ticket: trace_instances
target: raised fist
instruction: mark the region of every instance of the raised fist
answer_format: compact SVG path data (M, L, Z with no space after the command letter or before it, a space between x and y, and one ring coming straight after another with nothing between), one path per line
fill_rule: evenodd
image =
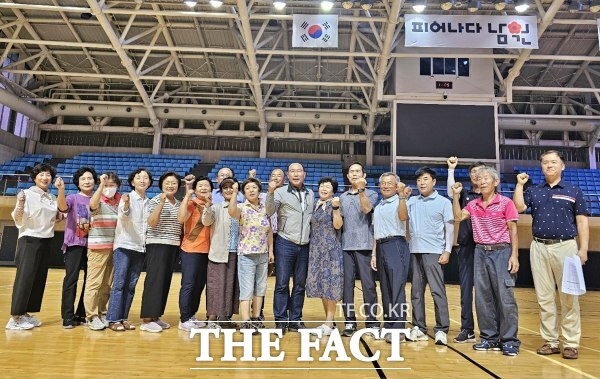
M213 194L209 193L205 195L205 202L204 206L207 208L211 207L212 205L212 195Z
M367 182L365 178L360 178L355 181L356 188L360 190L365 189Z
M462 183L458 182L456 182L452 187L453 192L455 195L459 195L462 191L463 190L463 186Z
M237 193L239 190L239 184L237 183L233 183L232 187L233 191Z
M256 170L255 169L251 169L250 171L249 169L248 178L255 178L256 174Z
M107 185L108 181L108 176L106 174L102 174L99 179L100 179L100 186L104 187L105 186Z
M122 200L124 204L124 205L129 206L130 198L129 194L123 194L121 200L122 198Z
M65 187L63 179L61 177L57 177L54 184L56 188L64 190Z
M340 201L339 197L334 197L332 200L332 206L335 207L339 207L340 205Z
M167 197L167 195L163 192L164 193L160 193L159 196L159 200L164 203L166 201Z
M25 203L26 197L25 192L22 190L18 192L17 197L17 201L22 204Z
M412 192L412 188L410 187L406 187L404 190L404 196L407 198L411 196Z
M397 185L396 190L397 194L402 196L404 195L405 187L406 189L406 184L402 182L398 182Z
M268 193L274 193L278 186L277 182L275 180L271 180L268 185Z
M458 163L458 159L456 156L452 156L447 159L447 164L449 169L455 169Z
M523 185L529 180L529 175L526 173L521 173L516 176L517 180L517 183Z
M195 181L195 176L192 174L187 174L184 179L186 187L189 188L191 188L193 185L194 179Z

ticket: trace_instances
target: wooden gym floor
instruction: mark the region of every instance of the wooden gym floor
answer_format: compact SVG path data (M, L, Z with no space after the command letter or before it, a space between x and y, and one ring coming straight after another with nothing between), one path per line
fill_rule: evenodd
M314 352L314 362L298 362L300 339L299 333L288 333L280 340L280 350L286 353L284 362L222 362L223 344L222 339L211 339L211 354L216 359L212 362L196 362L195 358L199 355L199 338L189 339L189 333L177 329L178 317L178 297L180 274L175 273L164 319L173 325L171 329L155 334L139 331L139 315L144 276L140 278L130 316L138 330L118 333L110 331L92 331L83 325L71 330L62 330L60 314L61 286L64 270L50 269L42 309L37 316L43 323L42 327L27 331L5 331L0 338L1 378L48 378L201 377L246 378L288 378L296 375L306 378L455 378L481 378L490 377L513 378L600 378L600 292L590 292L580 298L583 333L579 360L565 361L560 355L540 356L534 352L543 342L539 335L538 309L533 289L516 289L519 312L519 336L522 342L520 353L517 357L507 357L498 352L475 352L470 344L455 344L450 341L458 333L460 326L459 286L447 285L450 309L451 327L448 346L436 346L433 340L401 344L401 355L405 358L405 362L387 362L391 345L365 336L360 348L363 354L381 352L377 362L362 362L352 357L347 338L342 339L351 362L326 362L318 361L328 340L320 340L320 352ZM3 326L8 321L15 268L0 268L0 307ZM304 321L323 320L322 302L316 299L306 299L304 309ZM274 278L270 276L265 308L267 320L272 320L272 298ZM433 302L427 292L427 310L428 324L431 330L434 324ZM260 356L260 335L253 338L255 356ZM357 307L363 300L358 287L356 293ZM336 316L339 328L344 322L339 311ZM241 347L233 350L237 357L241 355ZM198 316L204 314L204 298ZM308 326L317 327L321 323L307 323ZM242 336L236 332L236 342ZM274 328L273 322L266 325Z

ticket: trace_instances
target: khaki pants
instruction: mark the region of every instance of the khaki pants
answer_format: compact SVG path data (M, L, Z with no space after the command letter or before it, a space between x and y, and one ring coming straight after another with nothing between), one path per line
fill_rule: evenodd
M561 290L564 261L565 257L577 255L578 249L576 241L572 240L550 245L545 245L534 240L531 244L530 251L531 268L538 302L540 309L541 326L540 331L542 338L554 347L559 345L559 336L556 301L556 288L558 288L562 316L561 325L561 330L564 341L564 347L578 348L581 335L580 312L578 300L578 296L564 294Z
M113 271L113 266L112 249L93 250L88 248L88 267L87 282L84 297L84 304L88 321L94 316L99 316L107 313L107 306L112 285Z

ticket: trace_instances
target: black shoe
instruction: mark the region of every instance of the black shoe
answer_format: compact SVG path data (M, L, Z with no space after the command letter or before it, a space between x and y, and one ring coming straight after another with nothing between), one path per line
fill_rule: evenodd
M62 323L62 327L65 329L72 329L76 326L79 326L80 324L79 322L74 320L75 319L64 319Z
M350 337L356 332L356 328L355 324L351 323L346 323L345 326L344 330L342 332L342 336L346 337Z
M475 343L476 341L475 335L474 332L466 329L462 329L460 333L452 340L456 343Z
M281 329L282 331L282 335L284 335L287 331L287 323L283 322L276 322L276 329Z
M290 322L288 326L288 330L292 332L298 332L299 329L304 329L306 328L305 324L301 321L297 322Z
M85 316L77 315L76 314L73 318L74 321L79 323L79 325L83 325L87 324L87 320Z

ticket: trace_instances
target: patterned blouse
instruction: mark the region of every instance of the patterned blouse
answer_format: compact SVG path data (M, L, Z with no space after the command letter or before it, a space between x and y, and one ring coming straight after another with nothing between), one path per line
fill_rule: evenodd
M264 203L260 202L256 207L247 201L242 204L237 204L241 214L239 222L239 230L238 255L257 254L264 254L269 252L268 235L271 228Z

